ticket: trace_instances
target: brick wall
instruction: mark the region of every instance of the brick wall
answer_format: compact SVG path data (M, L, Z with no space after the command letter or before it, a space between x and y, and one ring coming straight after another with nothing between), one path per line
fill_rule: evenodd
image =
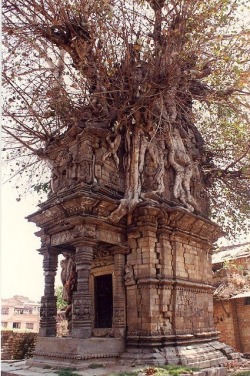
M214 320L216 328L220 332L220 341L224 342L232 346L241 352L246 353L250 353L250 305L245 305L245 298L235 299L220 301L214 301Z
M1 356L2 360L21 359L30 358L31 354L35 347L35 343L37 338L37 333L19 333L11 331L1 331Z
M234 330L234 323L231 305L231 300L217 301L216 299L214 302L214 318L215 326L218 331L220 331L220 341L232 346L232 347L237 348L236 340Z
M242 298L240 299L233 299L234 303L234 305L236 308L238 321L238 325L241 345L241 352L246 353L250 353L250 305L246 305L244 300L246 299Z

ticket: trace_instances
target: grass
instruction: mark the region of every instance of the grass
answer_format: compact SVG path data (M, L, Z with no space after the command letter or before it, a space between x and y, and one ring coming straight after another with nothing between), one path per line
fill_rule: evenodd
M93 369L99 368L103 367L103 364L102 364L93 363L89 365L88 368Z
M250 376L250 371L240 371L238 372L232 373L231 376Z
M140 370L146 374L144 375L151 376L178 376L185 373L188 374L192 373L193 371L197 371L200 369L196 368L192 368L183 366L173 365L168 365L164 366L165 365L158 367L153 366L147 367L142 370ZM131 372L123 372L116 374L112 374L108 376L137 376L139 372L140 371L133 371ZM238 375L241 376L249 376L247 375Z
M168 365L164 366L161 366L160 369L164 369L165 370L170 374L168 375L177 376L182 373L192 373L194 371L199 371L199 368L189 367L184 366L180 365Z
M66 369L62 369L55 372L58 376L81 376L77 373L74 373L74 370L69 368L64 368Z
M133 371L131 372L122 372L118 374L116 372L115 374L113 373L108 376L136 376L138 375L138 371Z

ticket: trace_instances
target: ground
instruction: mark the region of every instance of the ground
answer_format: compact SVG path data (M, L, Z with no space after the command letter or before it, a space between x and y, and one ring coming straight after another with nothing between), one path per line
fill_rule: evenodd
M217 368L209 369L211 372L206 371L201 373L198 371L189 372L185 370L181 370L171 369L169 372L157 369L152 366L134 366L136 367L116 365L115 363L104 365L92 363L87 364L85 369L76 371L67 369L63 369L59 370L46 366L43 368L31 367L25 364L25 361L3 361L1 367L1 376L57 376L55 375L62 376L168 376L190 375L197 376L223 376L224 371ZM250 359L244 358L242 362L237 364L232 362L228 367L228 371L227 375L234 376L250 376Z

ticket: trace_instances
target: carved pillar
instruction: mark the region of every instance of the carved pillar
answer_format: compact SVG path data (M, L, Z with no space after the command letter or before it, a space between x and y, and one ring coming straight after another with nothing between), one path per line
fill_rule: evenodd
M147 343L154 341L156 336L160 335L159 330L159 317L160 295L159 280L161 269L159 254L157 234L157 221L160 210L161 209L144 205L133 212L133 226L128 234L128 242L131 248L131 252L127 257L127 262L126 269L128 272L126 277L127 307L127 344L133 346L141 342L143 346Z
M76 253L75 257L77 276L77 290L73 294L73 301L72 324L72 337L83 338L87 338L91 337L92 331L93 304L89 286L89 279L91 267L93 260L93 250L95 243L91 241L81 240L76 245Z
M56 307L57 298L55 295L55 288L54 290L55 279L58 262L58 252L53 248L44 248L46 249L41 249L39 253L43 255L43 265L45 280L45 284L44 295L41 299L40 320L40 326L39 335L42 337L47 337L56 336L56 325L57 305Z
M125 337L126 321L126 309L125 286L124 276L125 272L125 254L127 254L127 248L115 247L112 251L114 255L114 273L113 296L113 319L114 337Z

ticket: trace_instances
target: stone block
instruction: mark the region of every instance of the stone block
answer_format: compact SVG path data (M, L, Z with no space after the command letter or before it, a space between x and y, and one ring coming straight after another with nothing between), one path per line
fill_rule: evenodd
M227 372L227 368L225 367L211 367L213 368L205 369L202 371L206 373L204 374L207 376L226 376Z

